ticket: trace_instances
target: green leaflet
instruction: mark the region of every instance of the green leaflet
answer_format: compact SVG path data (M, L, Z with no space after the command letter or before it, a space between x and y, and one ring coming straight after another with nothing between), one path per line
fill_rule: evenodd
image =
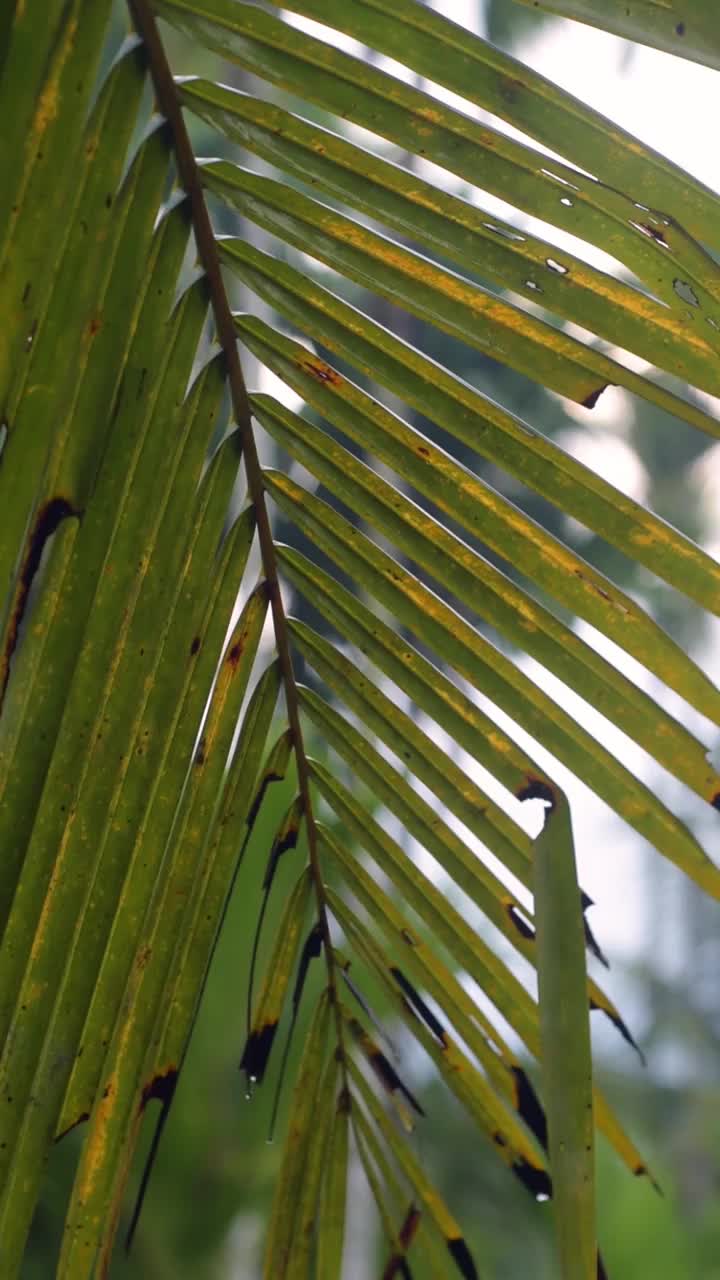
M325 1063L331 1034L331 1013L327 992L323 991L316 1005L298 1071L290 1112L289 1126L280 1173L276 1186L268 1231L263 1275L265 1280L283 1280L291 1264L293 1241L306 1161L317 1119L319 1105L332 1109L335 1099L324 1096L322 1089Z
M73 1189L59 1271L60 1277L80 1277L87 1262L97 1254L110 1258L114 1212L108 1222L107 1204L118 1210L133 1144L133 1113L140 1114L144 1100L151 1096L155 1081L143 1082L142 1071L148 1045L162 1025L161 1012L177 937L184 918L186 903L195 890L200 863L198 846L209 823L202 811L216 812L228 753L262 628L267 602L264 586L252 593L223 653L204 727L204 743L196 748L182 800L176 812L165 858L155 869L156 881L145 888L144 900L149 900L138 938L127 926L128 904L124 897L119 900L108 945L109 954L119 939L136 947L125 990L115 993L114 1016L107 1016L111 1042L103 1065L100 1083ZM131 864L126 897L132 901L133 880L143 881L143 869ZM177 1073L179 1062L164 1063L160 1075L164 1080Z
M544 305L564 319L589 324L601 336L700 386L713 381L711 348L698 333L688 333L681 316L631 286L590 266L577 256L525 232L521 234L507 222L381 158L330 131L250 95L199 79L183 81L179 87L185 105L234 141L303 182L383 223L437 254L536 302L539 279ZM204 161L202 175L211 187L231 171L226 161Z
M341 1280L345 1226L349 1149L349 1124L350 1102L349 1094L344 1087L337 1094L335 1110L332 1120L322 1179L316 1240L316 1280Z
M488 848L504 861L522 879L527 838L461 769L406 713L399 710L371 679L317 633L296 620L291 621L291 633L299 650L322 678L362 720L371 731L377 733L398 758L450 808Z
M230 200L240 213L295 247L309 253L343 275L475 349L587 407L592 407L607 383L593 367L596 361L585 346L460 276L436 266L430 259L418 254L286 186L237 167L213 165L203 169L204 182L212 192Z
M552 746L554 754L577 767L580 750L594 760L585 778L596 781L612 759L599 742L592 739L500 651L405 567L317 496L280 473L266 471L265 482L274 500L333 562L348 573L354 581L419 636L430 641L437 655L474 685L481 686L518 722L539 726L535 736ZM515 641L627 732L653 756L712 805L720 791L720 778L707 760L707 749L665 710L529 597L512 596L518 603L519 620L511 611L496 612L486 593L483 608L499 627L506 628ZM457 580L458 590L470 580ZM389 526L398 540L397 525ZM531 609L532 626L526 610Z
M622 591L512 506L487 490L487 504L478 523L478 535L512 562L522 564L527 576L548 591L549 595L607 635L707 716L720 721L720 695L708 677L648 615ZM472 595L477 597L479 582L496 584L497 595L506 595L516 590L487 562L409 498L312 423L286 409L268 396L253 396L253 412L264 427L339 498L359 514L371 509L376 523L387 510L386 524L405 529L410 558L426 566L441 550L444 564L452 557L463 569ZM477 610L487 614L489 605ZM404 549L396 534L394 540Z
M709 611L717 611L720 575L713 559L514 417L298 270L237 240L213 241L201 188L362 287L589 407L611 381L717 438L713 415L547 321L546 310L713 394L720 391L720 269L703 244L717 244L717 196L526 67L414 0L290 0L290 7L403 62L417 78L409 84L262 7L237 0L158 0L152 8L264 81L362 128L612 255L633 273L632 284L617 281L462 198L276 105L199 80L173 84L147 0L129 0L137 28L97 84L110 2L12 4L0 20L0 111L10 127L0 141L0 302L8 339L0 348L0 574L4 595L0 657L0 845L7 851L0 908L6 939L0 976L0 1227L3 1269L16 1276L51 1142L88 1117L57 1274L79 1280L106 1272L138 1126L151 1100L162 1104L131 1232L177 1082L228 898L266 791L292 767L298 785L268 854L259 924L279 860L306 823L310 861L289 892L242 1060L250 1080L261 1076L285 1004L293 1026L311 959L322 954L328 986L316 1004L298 1075L265 1262L266 1280L340 1280L350 1123L384 1222L394 1274L422 1231L434 1275L447 1276L448 1254L466 1280L477 1273L458 1226L349 1055L357 1049L387 1092L422 1110L362 1021L373 1013L347 1014L337 988L357 960L377 979L474 1121L531 1189L547 1188L545 1116L523 1066L458 977L473 977L544 1065L564 1278L595 1276L591 1117L636 1174L645 1162L590 1079L588 996L631 1038L614 1006L584 972L586 930L565 800L532 758L458 687L454 672L525 730L710 893L720 897L720 873L679 819L496 647L372 538L385 539L509 642L538 660L717 809L720 783L701 742L531 596L535 588L605 632L705 716L720 723L719 691L635 602L383 404L403 402ZM671 0L655 13L643 1L547 0L554 7L716 63L718 26L696 0ZM305 418L259 393L251 403L258 422L367 527L369 536L288 477L260 470L233 335L309 406ZM378 805L389 810L540 974L540 1008L501 959L382 827ZM394 704L386 680L518 799L540 797L553 806L535 843L428 732ZM283 181L191 156L179 108L182 104L283 172ZM220 260L302 335L379 387L376 399L315 353L259 319L230 316ZM266 495L352 588L271 540ZM340 634L341 646L285 614L277 567ZM420 89L424 75L510 123L512 136ZM464 842L443 805L519 878L517 898ZM291 646L348 708L363 732L316 691L296 686ZM521 588L449 531L458 524L530 580ZM354 787L306 754L305 733L311 729L354 775ZM262 561L261 579L225 637L256 536ZM241 451L251 504L226 532ZM444 526L383 478L381 466L444 513ZM315 820L313 795L329 808L353 846ZM526 310L472 282L476 275L526 298ZM342 925L353 959L333 950L326 913ZM160 109L138 139L150 76ZM271 611L278 654L268 660L260 642ZM357 462L334 431L379 462L378 471ZM265 749L279 692L287 714ZM224 435L228 382L238 427ZM534 882L536 913L521 905Z
M407 1202L409 1195L392 1165L376 1133L360 1108L356 1107L351 1112L352 1126L364 1172L376 1203L393 1261L404 1258L411 1246L419 1225L421 1229L421 1246L424 1254L429 1255L432 1280L442 1280L446 1273L446 1260L435 1232L428 1228L427 1223L414 1201Z
M474 416L505 422L513 417L456 377L325 288L291 267L238 240L228 239L219 242L219 251L232 270L302 332L311 330L315 337L343 355L372 381L378 381L424 413L429 409L439 422L447 412L446 395L461 405L449 430L457 432L470 409L472 416L466 430L470 430ZM714 437L720 434L719 422L710 413L659 385L595 353L605 380L614 382ZM540 434L524 426L529 441L538 440ZM423 380L429 384L424 398L422 387Z
M584 22L615 34L720 70L720 30L713 6L708 6L705 0L671 0L659 6L655 0L519 0L523 3Z
M378 1103L370 1087L352 1059L348 1059L347 1065L348 1073L354 1089L360 1097L372 1120L384 1139L444 1241L452 1259L464 1280L477 1280L478 1273L460 1228L440 1196L428 1182L418 1161L405 1142L396 1132Z
M550 1183L544 1171L543 1161L534 1144L508 1108L508 1099L487 1082L464 1052L459 1048L454 1035L442 1027L417 992L389 960L374 938L339 896L329 890L329 904L353 946L380 978L403 1019L418 1042L432 1059L452 1090L478 1125L495 1145L502 1159L515 1171L534 1196L550 1194ZM483 1053L480 1060L490 1075L488 1055ZM412 1005L407 999L410 993L413 999ZM423 1017L418 1016L418 1009L423 1010Z
M343 636L355 642L360 652L414 700L415 705L427 714L478 762L483 765L516 797L529 776L538 776L540 768L435 666L425 659L400 636L369 612L361 602L310 562L304 562L289 550L279 556L290 577ZM697 856L698 846L664 804L628 770L599 747L585 753L581 751L590 737L576 732L572 745L560 740L560 758L623 816L632 813L631 822L654 842L655 847L693 875L702 875L709 888L715 870L704 856ZM479 682L474 671L474 683L488 692L497 682L497 671ZM528 730L533 719L532 709L524 706L517 722ZM555 745L556 739L543 724L542 741ZM507 709L508 698L501 699ZM695 856L687 858L689 848ZM715 892L720 890L720 877Z
M464 428L461 416L444 414L439 424L568 511L621 550L710 611L720 612L720 567L696 545L572 458L507 414L495 409L487 415L498 421L497 444L493 444L493 422L485 420ZM307 349L260 322L247 317L237 319L238 331L253 351L327 420L392 468L404 480L476 536L487 537L494 495L465 466L317 357L310 357ZM514 529L506 535L505 546L510 549L512 534L524 524L529 537L532 521L520 521L515 513ZM518 549L518 563L529 562L529 557ZM575 575L586 570L575 567Z
M134 841L133 872L122 893L111 934L117 941L114 960L108 954L95 977L92 998L83 1029L85 1041L100 1045L109 1039L124 988L138 930L162 873L165 852L173 827L178 837L176 797L171 780L186 775L199 724L223 644L225 627L250 550L254 529L253 513L246 509L218 556L207 599L201 596L194 617L186 618L182 608L176 621L196 632L191 640L186 631L186 663L181 690L158 688L158 696L167 697L167 720L161 758L151 794ZM62 1134L91 1109L103 1061L85 1053L74 1062L57 1130ZM217 530L210 519L195 526L198 536L190 563L195 573L189 573L182 604L189 603L208 573L205 554ZM233 447L223 446L206 476L207 491L224 505L236 465ZM229 726L242 693L242 680L238 680L225 719ZM262 599L256 596L252 608L256 629L262 615ZM147 841L157 852L156 859L141 858ZM182 862L192 865L191 843L182 853ZM190 766L208 786L207 769ZM140 733L140 746L147 746L144 728ZM156 1075L168 1064L159 1062ZM178 1063L177 1054L167 1061Z
M664 268L662 249L649 231L639 229L637 196L587 179L575 168L555 159L544 168L535 150L447 106L422 91L250 5L230 0L159 0L158 11L180 29L263 78L397 143L414 155L422 155L510 203L609 250L656 290L669 285L668 303L681 303ZM666 208L694 233L711 241L716 234L716 199L712 193L669 162L657 166L653 153L615 128L608 146L608 124L578 130L576 100L555 89L557 101L568 104L574 127L568 128L568 110L540 113L525 85L533 76L522 66L520 84L499 112L506 120L515 117L514 96L529 118L518 122L522 130L533 134L532 120L538 116L553 134L546 131L543 139L559 154L566 154L568 141L576 138L578 164L586 167L589 149L596 137L595 159L605 146L605 168L611 182L610 165L618 154L633 189L638 181L638 150L648 159L642 193L657 210ZM429 78L445 77L438 65L437 27L455 26L437 16L436 30L427 37L401 29L400 61L418 65L422 52L429 61ZM447 47L442 54L450 76L458 64L467 72L461 93L475 99L477 68L471 59L451 56ZM694 262L700 252L706 273L717 275L710 259L677 227L677 252ZM410 0L402 7L422 23L422 7ZM475 54L485 46L468 32L467 43ZM333 14L331 25L345 26L343 14ZM367 6L353 5L353 16Z
M253 1022L240 1065L251 1085L262 1079L280 1018L292 972L301 946L307 910L310 901L312 884L309 874L306 869L297 881L295 889L289 899L278 933L275 948L268 962L265 981L254 1012Z
M547 803L543 829L534 843L538 986L544 1089L548 1121L550 1164L554 1190L554 1208L562 1276L568 1280L595 1280L597 1273L595 1212L593 1095L589 1019L586 993L585 952L569 805L560 791L538 783L533 792Z
M499 116L610 185L590 195L601 208L618 215L623 208L619 193L676 216L693 234L712 242L716 232L716 194L659 153L643 145L612 122L531 69L416 0L399 0L390 11L378 0L366 0L338 9L332 0L295 0L286 7L345 31ZM706 57L719 51L718 19L701 0L641 0L622 5L627 34L637 37L673 22L676 42L702 35L709 46ZM617 31L618 0L540 0L538 7L585 18L594 11L597 25ZM225 5L212 0L217 11Z

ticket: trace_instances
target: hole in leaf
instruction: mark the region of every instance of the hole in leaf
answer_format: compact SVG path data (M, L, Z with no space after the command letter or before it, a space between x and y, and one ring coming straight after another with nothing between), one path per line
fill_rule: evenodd
M562 185L575 191L580 190L577 186L568 180L553 172L544 168L540 170L541 174Z
M646 237L653 240L665 249L669 249L669 245L660 231L654 226L629 220L629 225Z
M508 228L485 222L483 225L486 229L506 239L515 242L524 242L526 237Z
M673 282L673 288L677 295L685 302L695 307L699 307L699 301L694 291L688 282L676 278Z
M574 203L572 199L566 196L564 196L560 198L561 205L568 207L572 207Z
M555 272L563 275L568 273L568 267L551 258L547 258L546 263L547 267Z

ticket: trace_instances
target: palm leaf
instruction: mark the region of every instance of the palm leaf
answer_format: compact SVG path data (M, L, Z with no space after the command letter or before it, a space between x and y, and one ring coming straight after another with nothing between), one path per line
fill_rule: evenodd
M582 524L689 604L718 613L720 569L705 551L528 425L333 290L330 276L299 270L298 250L333 271L355 302L369 294L590 410L610 382L713 438L720 424L696 391L719 394L720 274L714 257L720 201L709 189L541 76L415 0L302 0L283 6L400 61L415 77L409 84L267 9L233 0L129 0L129 38L108 58L109 0L17 4L8 19L0 108L12 125L0 201L0 297L8 335L1 352L4 622L0 658L0 830L6 855L2 887L0 1224L4 1275L18 1274L51 1143L87 1120L57 1273L68 1280L107 1274L138 1130L151 1099L162 1105L131 1234L185 1055L221 924L261 805L275 781L293 769L297 790L268 854L255 950L280 856L293 853L293 884L253 1009L242 1064L252 1084L263 1077L284 1012L294 1030L305 985L314 1008L297 1075L266 1249L266 1276L341 1275L351 1132L388 1240L386 1275L411 1275L419 1231L435 1274L479 1275L460 1227L383 1103L423 1111L377 1041L364 981L373 984L498 1154L535 1198L553 1197L563 1280L598 1275L593 1180L594 1127L605 1133L633 1174L649 1170L592 1078L588 1012L601 1009L632 1044L621 1013L586 972L587 898L578 886L570 805L552 772L516 739L520 727L713 898L720 896L719 870L678 814L499 646L526 652L713 808L720 808L720 780L703 739L579 634L574 620L587 622L709 722L720 726L720 694L703 670L634 598L452 453L474 454ZM271 101L274 89L354 124L614 256L631 275L621 280L403 167L381 153ZM542 6L717 66L717 33L701 5L601 5L590 1ZM269 93L246 94L200 79L174 81L155 14L258 77ZM495 929L487 941L385 827L387 810ZM275 176L193 154L183 110L275 170ZM280 255L214 232L206 198L225 203L283 245ZM553 158L426 93L425 76L554 151ZM237 340L296 395L301 412L244 383ZM481 1003L487 997L542 1068L542 1092ZM230 310L233 275L280 317L274 323ZM524 988L499 937L538 972L538 1000ZM337 638L288 613L286 583ZM540 835L526 835L520 806L533 798L546 806ZM260 466L262 432L291 460L285 469ZM446 450L402 416L420 414L445 434ZM275 539L276 512L304 542L304 552ZM306 983L311 958L322 953L322 989ZM247 496L239 515L233 494L242 462ZM340 998L343 974L359 1003L351 1013ZM158 112L146 121L141 103L150 83ZM279 692L285 709L267 748ZM249 582L257 543L261 580ZM276 656L262 640L270 621Z

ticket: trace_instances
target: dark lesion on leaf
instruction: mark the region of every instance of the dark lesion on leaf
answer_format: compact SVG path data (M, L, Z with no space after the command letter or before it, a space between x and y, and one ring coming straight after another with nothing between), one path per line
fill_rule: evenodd
M341 375L337 371L327 364L311 359L303 361L302 366L303 370L318 381L334 385L339 385L342 381Z
M26 611L33 582L39 569L46 544L64 520L70 517L79 518L81 514L65 496L59 495L46 501L38 510L30 533L18 580L3 653L0 662L0 706L4 697L8 682L12 658L17 645L20 628Z

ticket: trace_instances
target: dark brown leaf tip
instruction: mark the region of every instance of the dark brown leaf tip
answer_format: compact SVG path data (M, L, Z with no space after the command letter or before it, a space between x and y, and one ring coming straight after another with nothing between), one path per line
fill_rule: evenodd
M581 402L582 407L592 410L605 389L612 384L607 383L594 390Z
M507 901L505 905L508 916L519 934L525 939L531 941L535 940L535 931L523 915L515 903Z
M615 1026L625 1040L635 1051L644 1067L648 1064L643 1052L635 1040L626 1024L618 1012L610 1008L606 1008L597 1004L591 997L589 1001L589 1006L591 1010L601 1010Z
M411 1092L405 1085L385 1055L378 1048L368 1050L368 1060L383 1086L390 1093L400 1092L406 1099L417 1114L424 1116L425 1112L420 1104Z
M443 1048L447 1048L447 1038L445 1029L441 1023L416 989L399 968L393 966L390 970L397 983L411 1008L425 1023L438 1040Z
M557 802L557 798L554 788L546 781L531 774L527 774L520 788L515 792L516 798L522 802L533 799L540 799L549 806L550 811L554 810Z
M478 1280L478 1273L468 1246L462 1237L447 1238L447 1247L458 1269L465 1280Z
M54 1142L58 1143L78 1126L82 1123L86 1122L89 1118L90 1113L87 1110L78 1114L76 1118L60 1132L55 1135Z
M169 1106L177 1084L178 1068L174 1065L170 1065L162 1072L156 1073L150 1081L143 1088L141 1098L141 1109L142 1111L150 1100L158 1100Z
M547 1150L548 1137L546 1116L533 1085L523 1068L513 1065L510 1069L515 1081L515 1104L517 1112L528 1128L535 1136L543 1149Z
M512 1171L522 1184L537 1201L544 1201L552 1198L552 1183L549 1175L546 1170L532 1164L523 1158L518 1158L513 1162Z
M259 1031L252 1030L248 1037L239 1066L240 1070L245 1072L249 1083L260 1083L265 1072L278 1026L277 1021L264 1025Z

